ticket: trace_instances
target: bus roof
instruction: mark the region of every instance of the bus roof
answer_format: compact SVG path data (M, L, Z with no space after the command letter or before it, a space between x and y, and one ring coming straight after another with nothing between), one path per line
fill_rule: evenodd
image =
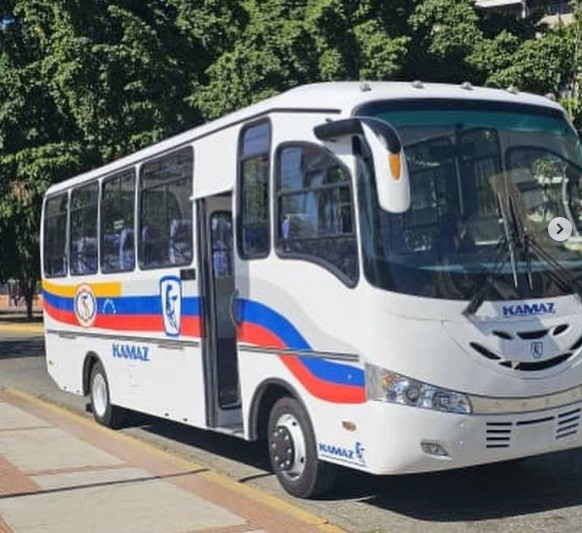
M414 82L324 82L300 86L227 115L221 118L191 129L93 170L51 186L47 191L47 195L52 194L100 176L110 174L145 159L188 143L222 129L271 113L298 112L302 111L327 113L344 117L352 114L354 108L364 103L379 100L433 98L450 99L481 100L527 104L553 108L562 111L562 107L548 98L528 93L498 89L475 87L466 84L460 85Z

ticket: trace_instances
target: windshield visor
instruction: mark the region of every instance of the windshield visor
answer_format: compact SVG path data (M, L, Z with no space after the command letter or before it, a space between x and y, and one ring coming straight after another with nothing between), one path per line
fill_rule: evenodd
M358 116L372 116L386 121L396 128L403 142L410 175L411 207L405 214L391 214L380 209L376 200L375 181L369 158L360 158L358 171L361 229L365 274L371 283L384 289L416 295L454 299L469 299L493 268L496 280L488 299L538 298L564 294L564 287L557 286L547 274L551 266L530 253L522 253L499 263L495 251L499 242L511 229L506 207L510 198L520 223L533 240L576 278L580 275L582 267L582 215L581 180L582 154L578 136L561 112L548 107L472 101L432 100L369 103L356 111ZM565 217L573 226L572 237L562 242L553 240L548 233L548 224L555 217Z

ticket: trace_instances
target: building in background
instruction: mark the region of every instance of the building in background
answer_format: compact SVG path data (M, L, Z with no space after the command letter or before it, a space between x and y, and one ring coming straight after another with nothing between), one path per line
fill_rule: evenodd
M525 18L531 14L539 12L543 12L543 16L542 21L552 25L561 23L566 24L571 23L573 19L572 8L568 0L476 0L476 7L483 9L495 9L509 11Z

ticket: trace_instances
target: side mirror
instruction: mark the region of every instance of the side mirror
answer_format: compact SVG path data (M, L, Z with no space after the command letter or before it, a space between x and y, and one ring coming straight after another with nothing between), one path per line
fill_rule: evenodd
M375 173L379 206L384 210L393 213L402 213L408 210L410 206L410 189L409 176L404 151L398 134L394 128L386 122L376 119L364 117L355 117L348 119L340 120L319 125L314 128L314 133L318 139L328 141L346 135L361 135L365 138L372 155Z

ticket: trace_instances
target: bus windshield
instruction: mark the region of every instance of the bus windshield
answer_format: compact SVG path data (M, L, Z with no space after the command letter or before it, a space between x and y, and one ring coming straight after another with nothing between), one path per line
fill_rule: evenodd
M549 107L492 102L443 100L427 100L374 102L357 109L357 115L379 118L393 125L401 136L409 169L411 190L411 208L403 214L391 214L380 209L377 202L373 169L366 157L360 159L358 172L361 230L365 275L372 284L387 290L422 296L451 299L469 299L490 273L494 269L496 281L486 298L495 300L556 296L568 291L563 285L555 282L550 271L556 268L533 253L521 253L500 265L494 256L501 238L511 230L505 199L510 198L520 224L538 247L567 270L569 278L575 282L582 274L582 151L578 135L560 111ZM556 217L564 217L573 224L572 237L562 242L554 240L548 235L548 223Z

